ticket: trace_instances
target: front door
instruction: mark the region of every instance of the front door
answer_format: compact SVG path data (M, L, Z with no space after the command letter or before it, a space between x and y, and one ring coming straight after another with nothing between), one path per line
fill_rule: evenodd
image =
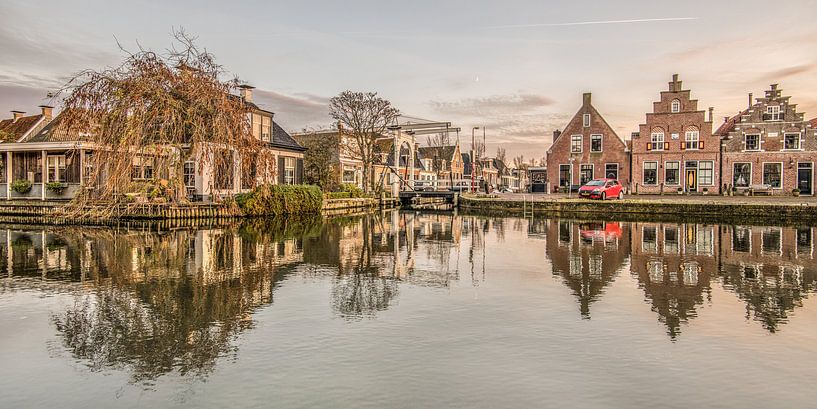
M697 192L697 169L686 169L686 176L687 192Z
M812 188L813 180L812 163L798 163L798 178L797 185L801 195L812 195L813 191L813 186Z

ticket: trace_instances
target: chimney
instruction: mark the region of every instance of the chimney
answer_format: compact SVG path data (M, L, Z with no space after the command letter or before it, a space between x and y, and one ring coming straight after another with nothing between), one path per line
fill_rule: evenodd
M560 136L561 132L562 131L556 130L554 131L553 132L553 140L551 141L554 141ZM588 95L590 94L585 94Z
M15 122L24 116L25 112L24 111L20 111L14 110L12 111L11 111L13 115L13 122Z
M713 122L714 120L713 111L714 113L714 107L709 107L708 110L709 116L708 118L709 122Z
M251 102L253 101L252 96L252 91L255 87L245 84L240 86L239 85L240 90L240 94L241 98L247 102Z
M724 123L727 123L729 119L728 115L727 117L726 115L724 118Z
M338 133L341 134L342 134L344 130L343 123L340 121L338 121L337 124Z
M591 93L584 93L583 96L583 105L586 106L592 105L591 104Z
M45 118L45 119L50 120L53 118L53 106L44 105L40 105L39 108L41 108L42 114Z
M749 103L748 107L751 108L752 106L753 98L753 94L751 93L749 93L748 96Z

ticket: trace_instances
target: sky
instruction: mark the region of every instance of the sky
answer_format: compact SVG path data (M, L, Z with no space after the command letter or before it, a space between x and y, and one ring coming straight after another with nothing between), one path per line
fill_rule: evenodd
M0 4L0 117L7 118L13 109L36 113L41 103L60 104L43 98L78 71L117 65L124 57L116 42L128 49L144 48L162 51L172 45L172 31L181 28L198 38L197 43L214 54L227 71L256 87L255 100L275 113L275 120L289 131L329 127L328 99L344 90L374 91L391 102L405 115L450 123L463 129L460 136L467 150L472 126L485 127L488 154L503 146L511 156L542 159L556 129L562 129L580 107L583 92L593 92L593 104L624 140L634 131L675 72L703 109L714 106L716 123L746 107L749 91L760 97L770 84L777 83L808 118L817 117L817 6L814 1L665 1L661 0L603 1L576 0L484 1L413 0L281 1L99 1L3 0Z

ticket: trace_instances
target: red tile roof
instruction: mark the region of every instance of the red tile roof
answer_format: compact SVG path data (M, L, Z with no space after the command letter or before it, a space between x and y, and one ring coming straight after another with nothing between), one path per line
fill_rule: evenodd
M808 122L812 128L817 128L817 118L815 118L808 121Z
M39 115L23 116L15 121L13 118L0 121L0 142L6 143L7 142L15 142L29 131L35 127L43 116L42 114L38 114Z
M728 135L729 132L733 131L736 125L739 121L742 115L748 114L748 110L744 110L736 115L731 117L726 121L720 125L718 129L714 133L714 135L722 137Z

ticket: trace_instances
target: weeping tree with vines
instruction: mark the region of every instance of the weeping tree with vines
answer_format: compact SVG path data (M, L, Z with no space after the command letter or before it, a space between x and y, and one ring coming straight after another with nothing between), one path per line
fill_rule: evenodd
M210 52L197 46L194 38L182 31L175 31L173 47L161 53L140 48L137 52L129 52L120 46L126 57L120 65L100 70L85 70L77 74L60 90L63 106L58 131L81 136L84 146L90 147L94 154L86 156L86 179L93 187L76 196L73 203L75 209L87 209L92 202L94 210L113 212L132 199L127 194L147 188L160 193L170 202L186 201L182 167L186 160L194 160L199 173L206 172L216 181L220 175L233 175L234 164L240 160L242 176L247 177L255 174L253 167L263 168L269 178L275 177L274 162L263 142L252 136L250 118L251 106L237 95L242 84L238 78L227 73ZM150 178L143 174L138 183L134 181L134 158L151 162Z

